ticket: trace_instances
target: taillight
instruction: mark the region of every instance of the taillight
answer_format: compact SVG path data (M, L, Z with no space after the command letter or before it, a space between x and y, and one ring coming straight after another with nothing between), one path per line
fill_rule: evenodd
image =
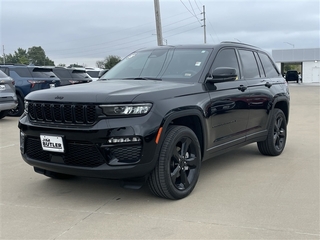
M31 84L31 88L33 88L35 85L36 84L44 83L46 81L42 80L29 80L27 81Z
M76 84L80 82L77 80L70 80L68 81L72 84Z

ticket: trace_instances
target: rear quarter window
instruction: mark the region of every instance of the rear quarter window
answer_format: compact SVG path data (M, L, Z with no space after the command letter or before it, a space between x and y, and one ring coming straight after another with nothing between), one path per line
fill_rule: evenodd
M266 76L266 77L270 77L270 78L274 77L278 77L279 75L279 73L276 68L273 64L271 60L266 54L262 53L258 53L262 63Z
M4 72L6 75L10 76L10 72L8 68L6 67L0 67L0 70Z
M98 78L99 76L99 72L101 71L87 71L87 72L90 76L94 78Z
M32 77L37 78L46 78L55 77L57 76L53 73L52 69L40 68L34 68L29 70L31 70L31 73Z
M55 75L56 75L61 78L71 78L71 74L70 74L69 70L63 69L55 69L54 71Z
M89 78L89 76L85 70L73 70L71 74L72 76L72 78Z
M0 78L7 78L8 77L1 69L0 72Z

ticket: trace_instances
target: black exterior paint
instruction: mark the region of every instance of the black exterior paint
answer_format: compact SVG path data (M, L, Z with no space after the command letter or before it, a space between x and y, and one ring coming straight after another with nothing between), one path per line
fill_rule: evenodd
M22 116L19 123L19 127L25 136L22 142L22 157L28 164L46 170L73 175L118 179L122 179L146 176L152 171L157 161L160 147L164 138L166 130L170 124L186 125L196 133L202 149L202 161L237 147L250 143L265 140L270 118L275 107L281 108L288 119L289 115L289 92L285 81L280 74L274 78L261 77L254 79L245 79L242 75L241 60L238 55L240 70L238 80L226 82L213 83L206 80L212 64L218 52L225 48L240 49L246 49L257 52L263 52L262 50L245 44L229 43L222 43L217 45L179 46L175 47L169 46L161 48L202 48L211 49L211 54L201 72L194 81L183 82L166 80L113 80L101 81L34 92L26 97L27 101L32 102L53 104L54 103L79 103L96 105L97 113L97 120L94 124L84 125L51 123L31 120L27 113ZM50 161L39 161L29 157L24 150L27 138L39 139L40 134L62 135L68 153L74 144L85 144L89 151L92 147L105 163L95 167L71 166L65 164L64 154L48 152ZM153 103L150 113L139 117L106 117L99 108L99 104L145 103ZM140 159L123 162L110 158L110 152L115 147L127 149L141 149ZM142 139L141 143L121 143L111 144L107 141L112 137L131 137L138 136ZM162 126L163 130L158 145L156 141L157 133Z

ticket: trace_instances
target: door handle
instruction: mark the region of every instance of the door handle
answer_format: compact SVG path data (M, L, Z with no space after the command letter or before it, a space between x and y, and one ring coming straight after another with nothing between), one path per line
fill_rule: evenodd
M241 85L238 87L238 91L239 90L243 92L247 89L247 87L243 85Z

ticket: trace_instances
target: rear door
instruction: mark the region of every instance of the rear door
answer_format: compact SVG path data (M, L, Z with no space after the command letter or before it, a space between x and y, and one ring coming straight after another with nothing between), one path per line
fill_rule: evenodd
M248 89L250 94L248 98L249 114L248 124L246 131L246 139L251 139L258 138L265 135L267 130L268 118L269 112L272 105L273 96L272 91L273 85L277 83L268 77L275 75L269 65L264 67L263 67L260 56L257 51L244 49L239 49L238 51L241 61L243 71L243 75L246 80L248 84ZM268 56L263 53L260 54L263 54L263 59Z

